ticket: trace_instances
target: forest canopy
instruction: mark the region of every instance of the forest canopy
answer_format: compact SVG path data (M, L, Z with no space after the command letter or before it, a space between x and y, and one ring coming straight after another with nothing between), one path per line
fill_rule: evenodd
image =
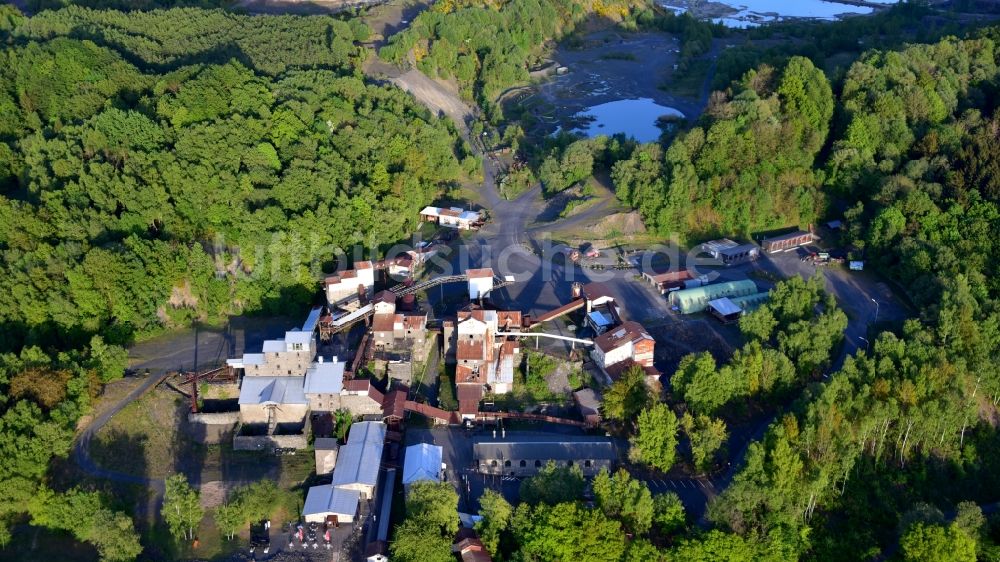
M245 16L191 10L127 13L71 8L27 19L10 32L14 40L2 53L0 97L0 174L0 246L4 253L3 330L9 350L39 339L71 345L103 332L116 342L167 325L234 312L271 309L311 299L321 270L334 257L334 249L358 242L379 246L403 238L415 223L417 211L464 175L462 165L475 167L450 123L436 118L398 89L368 84L357 76L351 25L331 18L255 18L253 28ZM259 50L234 58L224 45L257 43ZM198 27L213 28L213 34L197 35ZM318 43L292 37L315 37L327 38ZM268 40L282 48L269 50Z
M664 237L676 233L683 239L698 240L720 235L750 236L755 231L811 222L823 210L822 177L812 166L826 139L835 106L831 87L825 75L807 59L795 56L780 70L765 66L749 72L727 92L717 92L711 99L702 123L679 135L666 150L654 144L640 146L629 158L614 164L612 175L618 198L639 210L648 226Z

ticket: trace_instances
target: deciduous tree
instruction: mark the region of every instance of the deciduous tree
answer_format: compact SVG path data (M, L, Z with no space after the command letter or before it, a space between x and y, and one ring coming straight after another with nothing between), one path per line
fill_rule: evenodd
M666 404L657 403L639 413L636 435L630 438L631 448L629 457L663 471L669 470L674 464L676 456L678 425L677 417Z

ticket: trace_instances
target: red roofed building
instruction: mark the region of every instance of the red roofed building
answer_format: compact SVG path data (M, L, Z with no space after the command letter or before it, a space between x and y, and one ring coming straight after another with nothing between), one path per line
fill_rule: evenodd
M516 331L521 329L523 318L519 311L500 311L483 309L477 306L471 306L458 312L455 324L448 321L443 324L446 347L446 358L456 362L456 383L486 385L488 391L499 394L510 392L513 385L514 371L518 362L519 343L497 333L505 329Z
M460 383L456 385L457 392L456 392L459 405L459 414L464 418L474 419L479 409L479 405L483 395L483 386L480 384L474 384Z
M642 325L633 321L628 321L607 331L594 339L594 348L591 354L593 358L603 371L610 376L612 372L628 363L636 363L649 371L656 372L653 368L655 341Z
M452 552L458 555L463 562L493 562L490 555L481 541L472 530L462 528L459 532L452 547Z

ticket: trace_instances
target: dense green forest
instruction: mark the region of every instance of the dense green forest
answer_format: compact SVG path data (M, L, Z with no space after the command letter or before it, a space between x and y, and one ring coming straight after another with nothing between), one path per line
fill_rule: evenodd
M434 118L398 89L366 84L356 73L357 52L351 41L363 34L344 22L325 17L257 19L196 10L127 14L74 8L40 14L10 31L11 45L3 52L0 135L5 141L0 164L7 190L1 202L4 258L4 335L11 350L24 340L84 341L93 333L111 334L115 342L163 325L243 310L261 310L310 300L322 266L334 258L333 249L359 242L384 245L405 235L415 222L416 211L462 175L462 163L475 168L457 141L451 124ZM233 59L241 44L257 45ZM200 36L193 32L203 25L215 33Z
M312 300L318 280L339 249L363 242L368 249L403 238L415 224L417 211L478 167L449 122L439 120L398 89L365 83L357 66L367 54L355 44L369 35L363 23L326 17L253 17L193 9L125 13L74 7L24 18L6 4L0 10L0 246L2 257L0 357L0 546L9 540L8 524L26 522L67 531L94 545L105 560L132 560L141 549L130 519L114 511L111 498L83 490L49 490L47 473L51 459L67 456L75 425L102 384L121 376L126 363L122 344L159 329L242 311L284 311Z
M995 502L999 497L996 409L1000 399L1000 375L994 363L999 348L994 240L1000 226L993 176L998 156L996 110L997 56L992 28L964 40L948 38L934 44L909 46L899 51L871 51L854 63L834 87L804 58L791 58L779 72L766 66L750 72L723 95L714 97L701 124L678 137L665 151L655 144L641 147L613 168L619 196L637 206L649 223L664 233L675 231L692 238L721 234L749 235L781 223L804 225L820 216L845 216L847 226L842 242L894 279L922 313L896 332L883 332L869 352L850 359L822 385L806 375L822 368L844 320L815 318L809 326L781 319L793 311L813 310L822 300L778 297L740 323L751 342L721 368L708 356L686 358L670 383L676 396L698 413L734 412L732 399L770 394L758 375L768 372L777 395L807 384L792 410L775 421L764 440L753 445L732 485L709 508L715 527L776 548L793 548L798 556L830 561L869 558L890 547L907 560L995 559L997 535L975 504ZM740 184L744 173L757 181Z
M640 146L628 159L615 163L612 174L618 198L640 211L648 227L664 236L677 233L684 239L701 239L720 234L748 236L757 230L813 221L823 209L822 187L823 175L812 167L826 139L834 109L834 100L828 78L807 59L795 56L780 71L766 66L750 72L728 92L715 94L710 101L703 123L681 134L665 150L655 144Z

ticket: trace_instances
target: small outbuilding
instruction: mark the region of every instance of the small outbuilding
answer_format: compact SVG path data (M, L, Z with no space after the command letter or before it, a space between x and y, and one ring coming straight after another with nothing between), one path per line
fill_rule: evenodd
M488 296L493 287L494 273L491 268L482 268L480 269L469 269L466 273L468 281L468 287L469 299L473 301Z
M601 399L593 389L589 388L584 388L573 393L574 400L580 412L581 416L588 425L595 426L599 425L602 419L600 411Z
M441 478L443 448L439 446L427 443L419 443L405 448L402 482L406 491L413 482L424 481L439 482Z
M435 222L441 226L463 230L468 230L479 227L483 221L480 213L456 207L448 208L443 208L428 206L423 209L420 213L421 220L428 222Z
M727 297L716 299L708 302L708 309L710 313L724 323L729 323L737 321L741 317L744 310Z
M817 237L810 232L802 231L797 231L765 239L761 243L761 247L765 253L774 253L798 247L813 242Z
M614 320L609 313L599 310L594 310L586 315L585 324L593 330L596 335L601 335L614 325Z
M316 470L316 475L322 475L331 473L335 469L339 447L336 438L316 438L314 442L314 447Z
M724 265L733 265L756 260L759 256L760 252L760 248L756 245L751 243L741 243L728 239L714 240L701 244L701 250L710 255Z
M678 271L659 273L648 271L642 273L643 278L648 282L661 294L665 294L671 290L683 287L685 282L694 278L691 272L686 269Z

